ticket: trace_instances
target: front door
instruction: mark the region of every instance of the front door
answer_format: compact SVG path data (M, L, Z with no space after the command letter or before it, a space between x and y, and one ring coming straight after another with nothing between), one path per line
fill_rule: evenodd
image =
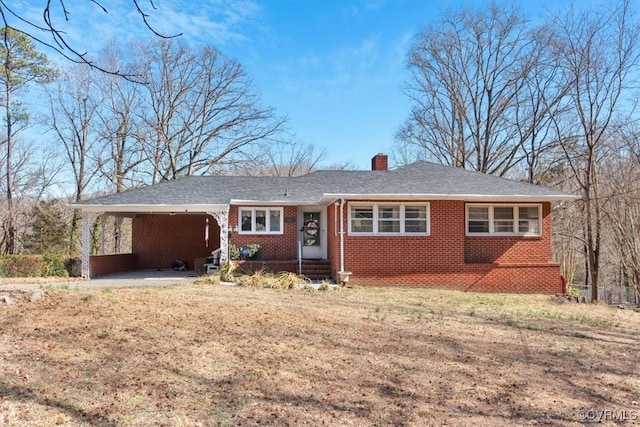
M301 215L302 223L301 231L302 251L302 258L309 259L323 259L323 242L322 211L302 211Z

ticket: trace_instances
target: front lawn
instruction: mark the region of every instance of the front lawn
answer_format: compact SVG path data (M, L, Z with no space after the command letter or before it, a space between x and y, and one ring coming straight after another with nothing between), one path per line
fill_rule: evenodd
M628 422L640 411L640 377L637 373L640 350L640 312L597 305L562 303L550 296L497 295L396 288L361 288L326 291L262 289L213 285L186 285L161 288L102 290L47 290L45 299L29 302L29 293L11 292L13 304L0 306L0 425L102 425L106 426L277 425L579 425L599 418L606 424L626 416Z

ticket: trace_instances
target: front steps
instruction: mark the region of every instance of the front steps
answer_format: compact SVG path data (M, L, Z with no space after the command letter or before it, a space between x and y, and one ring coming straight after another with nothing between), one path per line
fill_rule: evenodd
M263 269L273 272L287 271L299 274L299 270L300 266L298 260L275 261L265 260L243 260L239 261L233 261L242 269L248 271L257 271ZM332 273L330 263L328 260L303 259L301 263L302 275L313 281L324 281L322 280L332 281Z
M314 281L320 281L324 280L331 281L332 279L331 268L330 264L328 260L308 260L302 259L302 275Z

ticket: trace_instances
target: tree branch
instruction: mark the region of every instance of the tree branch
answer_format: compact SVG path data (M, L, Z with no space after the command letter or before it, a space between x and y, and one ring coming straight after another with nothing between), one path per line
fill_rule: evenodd
M138 75L123 73L119 70L106 68L89 59L86 52L82 52L68 42L66 33L53 22L51 15L53 6L51 0L47 0L42 10L42 17L43 25L24 16L24 14L9 6L8 1L0 0L0 16L5 27L10 28L28 37L34 41L53 50L67 60L77 64L84 64L103 73L119 76L134 82L138 82ZM131 0L136 11L141 18L144 25L151 33L160 38L167 39L178 37L183 33L171 35L162 34L153 27L148 19L150 15L145 12L140 4L140 0ZM70 21L70 12L67 8L64 0L57 0L66 22ZM105 14L109 13L108 9L99 0L89 0ZM27 25L24 29L10 23L12 19ZM52 41L48 41L38 35L39 32L46 33L51 37ZM153 0L148 0L152 9L157 10Z

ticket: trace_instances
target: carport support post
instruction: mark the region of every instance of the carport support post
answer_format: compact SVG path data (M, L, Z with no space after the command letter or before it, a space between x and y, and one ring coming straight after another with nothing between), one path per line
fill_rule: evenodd
M220 264L226 263L228 260L228 251L229 245L228 241L229 237L229 230L228 221L229 213L228 209L225 211L208 212L209 215L213 216L216 220L219 226L220 232Z
M82 277L86 279L90 279L90 266L91 244L91 231L92 225L94 221L98 214L90 214L86 212L82 214L82 225L81 248L82 273Z

